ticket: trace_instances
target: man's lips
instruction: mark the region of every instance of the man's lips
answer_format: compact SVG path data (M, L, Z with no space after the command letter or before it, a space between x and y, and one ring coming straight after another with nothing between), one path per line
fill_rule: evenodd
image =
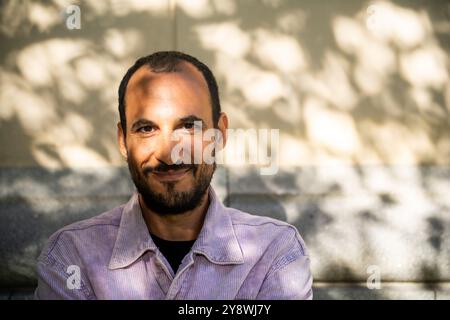
M188 169L184 169L174 170L173 169L166 171L153 171L152 174L160 181L176 181L181 179L192 169L190 168L186 168Z

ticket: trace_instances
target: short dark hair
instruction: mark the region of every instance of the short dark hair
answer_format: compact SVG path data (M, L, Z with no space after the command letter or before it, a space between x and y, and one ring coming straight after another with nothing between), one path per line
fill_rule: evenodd
M148 66L154 73L167 73L180 71L177 67L183 60L195 66L202 74L208 86L212 110L212 115L214 126L217 125L221 111L218 88L216 80L211 70L203 63L194 57L182 52L176 51L161 51L139 58L128 70L121 81L118 92L119 113L121 126L125 134L126 132L125 96L128 83L132 75L142 66Z

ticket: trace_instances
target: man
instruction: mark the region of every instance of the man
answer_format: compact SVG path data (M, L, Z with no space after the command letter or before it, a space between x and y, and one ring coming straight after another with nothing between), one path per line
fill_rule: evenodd
M126 160L136 189L128 203L93 218L70 225L52 235L38 260L38 286L34 295L39 299L312 299L310 260L303 241L295 227L271 218L251 215L235 209L225 207L217 198L210 184L216 164L204 160L196 164L187 148L194 140L194 133L200 130L216 129L226 143L227 116L221 111L216 81L208 67L193 57L183 53L171 51L155 53L140 59L128 70L119 87L119 107L120 121L117 126L120 151ZM184 137L183 161L174 158L174 149L178 142L174 139L175 133ZM201 150L207 150L216 141L202 141Z

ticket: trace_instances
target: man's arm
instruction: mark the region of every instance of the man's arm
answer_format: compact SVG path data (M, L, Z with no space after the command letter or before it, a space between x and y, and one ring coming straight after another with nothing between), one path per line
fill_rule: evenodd
M34 294L35 299L40 300L82 300L89 299L89 292L81 279L73 279L70 277L77 277L78 275L67 273L67 269L62 265L56 261L50 264L49 262L38 261L37 267L38 285Z
M296 227L289 225L283 232L278 234L273 244L273 250L276 250L276 257L273 261L271 266L265 277L257 295L256 299L265 300L301 300L312 299L313 295L312 288L312 284L313 280L310 268L310 259L308 251L305 244Z
M310 269L310 260L308 255L299 255L298 257L284 265L281 266L268 273L256 298L260 300L309 300L313 298L312 285L313 280Z

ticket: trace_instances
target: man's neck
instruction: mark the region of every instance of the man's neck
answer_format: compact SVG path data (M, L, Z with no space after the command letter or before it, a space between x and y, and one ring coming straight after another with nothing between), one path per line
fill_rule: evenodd
M139 195L139 203L149 232L164 240L181 241L195 240L200 232L210 201L208 192L206 192L200 203L195 209L186 211L182 213L173 215L160 215L147 208L142 200L140 193Z

